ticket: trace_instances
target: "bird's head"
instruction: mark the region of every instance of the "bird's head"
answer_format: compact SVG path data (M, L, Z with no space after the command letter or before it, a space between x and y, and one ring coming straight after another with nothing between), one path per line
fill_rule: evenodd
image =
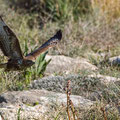
M60 29L49 41L48 43L51 47L57 45L58 41L59 43L62 38L62 31Z
M42 48L49 47L53 47L57 45L58 43L58 41L59 43L62 38L62 31L60 29L57 33L46 42L40 47Z

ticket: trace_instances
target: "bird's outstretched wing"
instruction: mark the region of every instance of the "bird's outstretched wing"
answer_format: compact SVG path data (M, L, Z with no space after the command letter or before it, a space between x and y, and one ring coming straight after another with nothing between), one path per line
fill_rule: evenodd
M5 56L9 57L11 59L23 58L23 57L20 47L18 39L11 29L7 26L1 17L0 18L0 48L3 52Z
M60 29L56 34L43 44L42 45L41 47L40 47L34 51L28 54L25 58L26 59L32 60L36 59L37 56L41 54L39 53L41 53L47 50L48 48L53 47L56 45L57 45L57 43L61 40L62 36L62 33Z

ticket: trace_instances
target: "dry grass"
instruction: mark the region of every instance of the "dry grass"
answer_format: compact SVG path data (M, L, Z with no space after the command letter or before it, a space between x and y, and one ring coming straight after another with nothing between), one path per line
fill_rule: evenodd
M107 21L110 21L119 17L120 17L120 1L118 0L93 0L91 1L92 3L92 8L95 10L99 9L99 13L100 17L101 15L105 16Z

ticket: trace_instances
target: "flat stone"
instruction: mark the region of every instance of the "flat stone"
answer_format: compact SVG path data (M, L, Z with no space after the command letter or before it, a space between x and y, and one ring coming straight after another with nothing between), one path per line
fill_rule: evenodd
M63 106L65 107L67 103L67 99L66 94L52 92L44 90L31 90L27 91L17 91L2 93L4 94L0 95L0 99L1 97L2 99L0 102L0 112L4 119L11 120L16 120L19 116L17 115L19 115L18 111L20 110L20 118L23 119L31 119L29 120L38 119L45 119L45 115L46 116L46 120L51 116L53 116L49 114L54 114L56 111L56 109L59 109L59 106ZM81 108L79 109L84 110L89 108L95 103L83 97L75 95L71 95L70 98L73 101L74 107ZM52 112L49 111L53 110L52 111ZM13 97L10 97L11 96ZM13 98L15 99L12 99ZM66 109L65 110L66 112Z
M47 55L46 58L46 60L52 59L50 63L48 65L45 73L53 74L54 73L65 73L63 74L75 73L79 71L79 70L83 70L84 69L92 71L97 69L97 68L96 66L91 64L87 59L81 58L71 58L66 56L60 55L53 56Z

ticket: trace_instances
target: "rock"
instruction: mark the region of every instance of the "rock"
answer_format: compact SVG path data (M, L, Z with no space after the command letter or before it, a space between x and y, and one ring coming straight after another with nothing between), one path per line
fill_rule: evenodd
M112 57L101 61L100 64L103 65L118 66L120 66L120 56L114 56L116 57Z
M41 79L37 80L35 80L30 84L30 88L33 89L45 89L50 91L59 92L64 92L66 87L67 81L70 80L71 82L72 94L84 96L83 95L87 96L85 95L87 95L86 92L98 90L96 89L104 89L102 88L107 87L103 84L102 83L99 78L95 77L81 76L83 75L76 74L72 74L74 75L58 76L53 76L45 77Z
M113 77L104 75L96 74L98 75L94 74L91 74L93 75L89 75L89 77L94 77L99 78L102 83L107 85L110 84L114 83L115 82L120 81L120 78Z
M120 64L120 56L114 56L116 57L109 58L108 63L113 66L119 66Z
M28 91L17 91L2 93L4 94L0 95L0 99L1 97L2 99L0 102L0 112L4 119L9 120L17 120L18 116L19 117L22 119L27 119L25 120L31 119L29 120L38 119L47 119L52 116L55 115L56 110L59 109L60 106L65 107L67 101L66 94L51 92L44 90L32 90ZM70 97L73 102L74 106L83 110L90 108L90 107L95 103L91 101L80 96L72 95ZM63 110L65 110L64 112L67 110L65 109ZM51 119L53 119L52 117Z
M89 62L89 61L83 58L73 58L67 57L62 55L54 56L47 55L46 58L46 60L52 59L48 66L47 65L46 73L51 73L49 74L54 73L62 73L66 74L65 73L67 74L73 72L71 73L75 73L79 71L80 70L86 69L92 71L97 69L98 68L90 63Z
M116 89L114 88L113 88L118 80L119 83L120 79L114 77L99 75L93 75L83 76L79 74L72 74L74 75L57 76L53 76L45 77L41 79L32 81L30 85L30 88L33 89L44 89L55 92L59 92L63 93L65 90L68 79L69 81L70 79L71 83L72 94L77 95L83 96L92 100L96 100L102 98L99 96L101 96L105 94L105 91L110 93L112 91Z

